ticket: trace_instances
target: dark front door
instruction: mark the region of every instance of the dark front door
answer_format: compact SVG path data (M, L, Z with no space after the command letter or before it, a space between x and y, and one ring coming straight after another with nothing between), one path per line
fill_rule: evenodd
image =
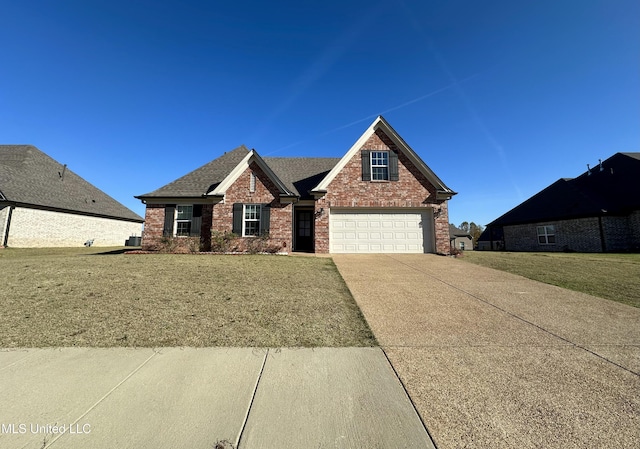
M312 252L314 251L313 242L313 210L295 210L295 251Z

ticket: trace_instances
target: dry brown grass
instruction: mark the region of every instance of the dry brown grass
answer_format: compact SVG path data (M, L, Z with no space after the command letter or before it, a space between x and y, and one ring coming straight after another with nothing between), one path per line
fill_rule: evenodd
M517 274L531 279L627 304L636 307L640 307L640 254L543 253L478 251L467 251L464 257L465 261Z
M161 254L145 255L105 254L106 250L98 248L64 249L9 249L0 250L0 267L4 285L0 292L0 347L86 346L95 347L131 346L140 347L183 346L243 346L258 347L371 346L377 343L331 259L323 258L256 255L252 256L178 255Z

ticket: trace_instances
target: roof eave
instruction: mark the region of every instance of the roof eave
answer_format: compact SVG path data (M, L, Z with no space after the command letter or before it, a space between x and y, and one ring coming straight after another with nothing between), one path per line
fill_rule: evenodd
M279 191L281 196L290 197L297 197L297 195L289 190L287 188L283 182L271 169L257 152L257 151L253 149L247 154L214 190L208 193L205 193L206 196L224 196L227 190L251 164L251 162L255 162L275 184Z
M76 215L95 217L138 223L144 223L144 219L133 212L138 218L130 217L126 217L94 212L63 208L20 202L9 201L9 204L14 207L21 208L41 210L71 214Z
M450 200L453 196L458 194L458 192L456 192L449 190L438 190L436 193L436 199L439 200Z
M408 158L439 192L447 192L448 199L456 193L446 186L443 182L424 162L417 154L397 133L382 116L378 116L366 131L360 137L343 157L312 191L316 192L326 191L330 183L371 136L376 130L381 129Z

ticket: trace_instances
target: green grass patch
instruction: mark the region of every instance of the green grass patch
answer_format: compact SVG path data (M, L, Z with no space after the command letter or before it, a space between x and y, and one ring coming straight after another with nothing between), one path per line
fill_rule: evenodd
M0 292L0 347L88 346L93 347L231 346L266 347L373 346L377 344L359 309L331 259L324 258L258 255L242 256L153 254L149 255L124 255L121 248L92 248L71 249L0 249L0 267L4 285Z
M545 253L541 253L477 251L467 251L464 256L464 260L476 264L520 275L531 279L638 307L640 307L640 254Z

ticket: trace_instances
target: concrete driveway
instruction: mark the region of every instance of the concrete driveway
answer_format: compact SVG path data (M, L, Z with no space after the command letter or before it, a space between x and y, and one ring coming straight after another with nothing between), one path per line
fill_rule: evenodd
M506 273L473 265L462 260L433 255L335 255L334 261L420 414L437 448L640 448L640 309L551 286Z

